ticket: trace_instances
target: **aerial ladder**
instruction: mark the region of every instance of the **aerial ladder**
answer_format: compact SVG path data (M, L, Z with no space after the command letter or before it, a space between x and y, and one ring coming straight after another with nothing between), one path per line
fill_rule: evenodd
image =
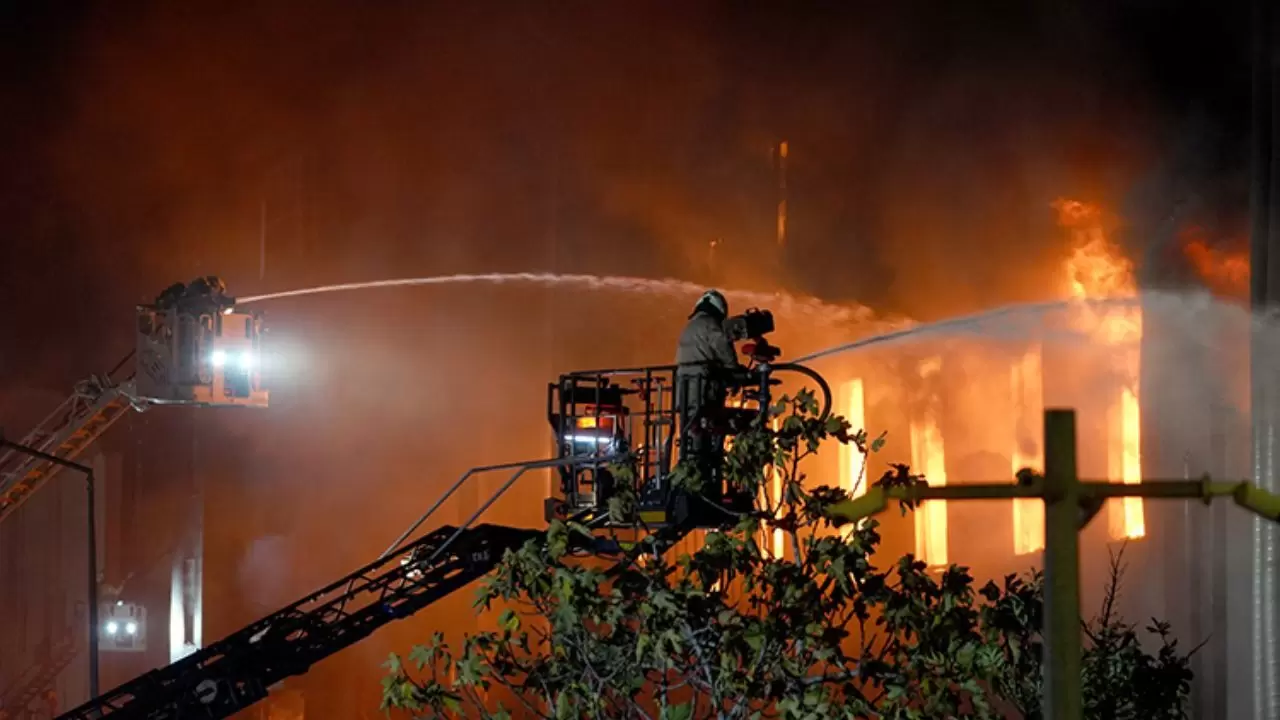
M478 522L480 516L530 470L553 470L560 476L559 492L545 502L545 519L572 521L600 533L573 536L573 552L614 560L611 573L623 569L643 555L664 553L693 530L734 525L737 515L754 501L717 476L708 490L694 498L671 481L674 467L695 426L713 435L720 444L756 419L767 421L777 372L798 372L816 381L825 398L823 416L831 410L830 390L820 376L805 367L775 362L779 351L762 339L774 326L769 312L753 310L727 323L752 359L751 365L719 376L725 391L738 396L734 405L715 408L708 419L682 417L677 399L681 377L675 365L568 373L548 387L547 415L556 449L553 458L475 468L464 473L423 515L374 561L293 603L172 664L144 674L60 716L65 720L114 719L226 718L266 698L276 684L307 672L314 664L362 640L390 622L410 616L493 571L507 552L545 542L545 528L520 528ZM410 539L456 491L482 473L511 469L512 475L460 525L434 528L416 539ZM623 463L633 467L635 506L622 515L611 511L609 500L621 490L614 472ZM619 530L637 531L628 541Z
M200 278L188 286L179 284L163 292L153 304L138 305L135 314L135 348L106 374L95 374L77 384L70 396L15 444L6 443L0 458L0 522L7 518L63 467L52 459L75 460L129 410L144 411L153 406L172 405L207 407L268 407L269 393L261 384L260 362L264 330L262 314L239 312L216 277Z
M134 348L106 374L95 374L76 384L70 396L28 433L15 441L0 434L0 524L10 517L69 462L77 459L119 419L133 411L144 411L155 406L238 407L267 408L270 392L262 384L260 362L264 329L262 313L239 311L219 279L208 275L189 284L172 285L152 303L136 306ZM0 695L0 708L21 712L50 688L53 681L80 650L71 631L38 654L38 660Z

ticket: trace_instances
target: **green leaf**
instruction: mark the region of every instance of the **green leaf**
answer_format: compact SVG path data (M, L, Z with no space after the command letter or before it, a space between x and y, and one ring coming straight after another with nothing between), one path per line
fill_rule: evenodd
M592 531L586 526L579 522L573 521L568 522L568 527L575 532L588 538L594 537Z
M555 711L555 718L566 720L575 716L568 693L560 692L556 698Z
M665 717L671 720L691 720L694 709L692 703L682 703L680 704L668 706Z
M519 629L520 625L520 618L512 609L506 609L500 615L498 622L498 626L502 629L509 632L513 632Z
M414 663L417 670L422 670L433 663L435 655L435 646L414 645L409 655L409 659Z

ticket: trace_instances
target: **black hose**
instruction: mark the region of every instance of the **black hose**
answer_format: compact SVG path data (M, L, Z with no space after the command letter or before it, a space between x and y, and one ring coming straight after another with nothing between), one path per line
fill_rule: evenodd
M833 403L833 395L829 385L825 379L815 371L805 366L792 363L781 363L770 366L772 371L795 372L806 376L815 381L818 385L823 397L824 402L819 417L819 422L825 422L830 415Z

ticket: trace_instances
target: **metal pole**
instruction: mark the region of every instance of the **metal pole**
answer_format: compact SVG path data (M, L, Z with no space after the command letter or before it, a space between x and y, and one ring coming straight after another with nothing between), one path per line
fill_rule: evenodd
M1228 613L1229 579L1227 572L1228 537L1226 508L1213 505L1209 519L1211 525L1208 547L1209 565L1211 569L1209 626L1218 629L1218 636L1223 639L1216 643L1209 657L1201 661L1212 670L1205 676L1210 689L1209 704L1202 709L1202 717L1228 717L1228 702L1227 698L1229 658L1227 651L1231 644L1231 637L1225 629L1229 627ZM1211 441L1211 473L1218 477L1227 477L1226 423L1228 415L1221 405L1214 409Z
M1255 0L1253 9L1252 136L1250 255L1251 307L1255 315L1271 311L1280 295L1280 264L1272 251L1280 251L1280 239L1277 176L1280 171L1280 155L1275 144L1280 133L1280 88L1277 83L1275 10L1271 1ZM1244 623L1248 628L1242 639L1250 648L1250 689L1253 702L1252 716L1270 720L1280 714L1276 694L1276 563L1277 541L1275 528L1256 519L1251 524L1248 543L1252 551L1251 583L1248 587L1249 619ZM1280 410L1275 387L1277 380L1268 348L1264 347L1265 334L1255 320L1250 355L1253 473L1254 481L1263 489L1275 491L1277 480L1277 447L1280 443ZM1242 647L1231 655L1243 656Z
M1081 665L1079 562L1078 524L1080 517L1080 492L1076 463L1075 415L1071 410L1047 410L1044 417L1045 463L1044 501L1045 507L1044 594L1045 682L1042 701L1046 720L1081 720L1082 706L1080 695Z
M88 533L87 543L88 561L88 616L89 676L90 696L96 698L99 694L98 617L98 598L95 487L93 470L88 466L61 458L21 444L10 441L0 436L0 448L6 447L51 463L83 473L87 479Z

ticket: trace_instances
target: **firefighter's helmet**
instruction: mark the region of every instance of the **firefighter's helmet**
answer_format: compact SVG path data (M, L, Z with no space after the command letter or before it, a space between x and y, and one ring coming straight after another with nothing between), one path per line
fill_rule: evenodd
M694 312L706 305L713 307L721 316L728 317L728 304L726 299L722 293L714 289L710 289L703 293L695 305Z

